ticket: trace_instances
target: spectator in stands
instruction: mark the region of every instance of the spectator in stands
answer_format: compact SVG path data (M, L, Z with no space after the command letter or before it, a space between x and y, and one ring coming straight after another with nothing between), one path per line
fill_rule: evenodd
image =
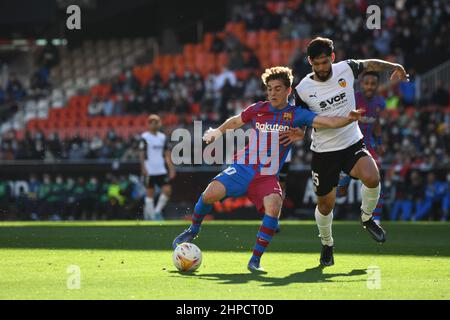
M6 92L0 84L0 105L4 104L6 100Z
M291 57L290 61L290 65L292 65L295 76L295 82L297 83L309 73L311 72L311 66L310 66L305 52L303 52L300 50L296 50L293 56Z
M118 94L113 104L113 114L117 115L121 115L123 114L125 110L124 103L124 98L122 94Z
M99 151L98 155L98 159L101 160L111 159L113 154L113 148L114 144L112 140L108 139L105 142L102 147Z
M122 161L126 161L139 159L139 138L137 139L133 139L131 145L125 151L121 158Z
M42 97L43 96L48 95L48 91L46 90L50 87L48 70L45 68L40 68L40 69L34 72L31 77L30 82L30 95L36 98Z
M447 176L446 186L446 190L445 194L443 198L442 205L442 213L441 221L447 221L449 217L450 211L450 173L448 173Z
M98 133L96 133L89 144L89 152L87 156L87 158L92 159L97 159L102 148L104 143L102 139L100 137Z
M89 196L84 177L78 177L74 186L72 190L73 196L74 194L75 201L72 213L76 220L86 220L88 213L88 202Z
M93 176L92 176L86 186L86 190L87 194L86 199L86 216L83 218L87 219L89 218L92 220L97 220L98 214L99 214L99 210L98 203L101 196L100 187L100 185L97 177Z
M47 143L47 150L50 154L49 156L54 159L61 159L62 157L62 147L61 142L59 136L57 132L55 132L50 135L50 138Z
M103 105L96 96L94 96L88 106L88 115L91 116L99 116L103 114Z
M397 110L399 106L400 102L400 97L393 92L395 91L389 90L388 94L388 98L386 100L386 109L389 110Z
M447 182L446 184L436 180L435 172L430 172L427 176L427 184L425 188L425 193L424 197L421 193L422 198L417 202L416 212L413 218L414 221L421 220L427 217L436 219L438 217L438 213L442 207L442 201L446 193ZM432 213L433 213L433 216L428 216Z
M212 42L211 47L211 52L216 53L220 53L224 51L225 49L225 45L223 39L222 40L219 36L215 36Z
M239 50L232 50L229 55L229 59L228 68L231 70L242 70L244 67L244 59L241 51Z
M47 199L48 207L49 210L47 214L51 213L50 220L57 221L61 220L64 214L63 210L64 208L65 190L65 186L62 175L57 175L54 182L50 184L50 191L49 195Z
M76 197L74 191L75 185L75 181L73 178L69 177L66 180L64 187L64 192L65 196L63 208L64 216L63 218L67 220L74 221L76 214L77 216L77 212L75 212L75 208L77 207L76 201Z
M44 134L40 131L38 131L35 135L33 143L31 144L29 144L29 142L27 147L32 147L32 153L33 151L31 158L33 159L42 160L45 158L46 148L46 140Z
M245 61L244 68L246 69L255 70L259 70L261 67L260 62L258 58L255 53L251 50L249 50L248 55L248 59L249 60Z
M50 175L46 174L44 174L43 179L43 183L39 186L38 197L38 201L39 205L38 214L32 214L32 220L47 220L52 209L49 201L48 201L51 194L52 185L51 184L51 179Z
M261 85L261 81L257 75L255 74L257 73L252 73L249 78L246 82L245 89L242 97L245 99L252 100L258 100L258 98L264 97L264 93L262 90ZM261 99L259 100L263 100L265 99Z
M69 151L69 159L72 160L81 160L85 159L85 153L83 149L81 144L75 143L73 143L70 148Z
M43 66L49 70L55 66L59 63L59 54L58 50L53 44L51 40L52 39L48 39L46 45L41 52L38 58L38 64Z
M108 198L107 213L108 219L118 219L120 215L126 200L124 196L121 193L121 189L120 182L118 178L113 176L107 192Z
M10 209L10 204L12 196L10 187L7 181L3 180L0 180L0 216L2 220L6 215Z
M26 196L24 208L25 213L27 214L29 218L36 217L37 217L39 205L39 192L41 184L38 180L36 175L35 174L31 174L29 179L28 188L28 192Z
M102 102L103 106L102 108L103 110L103 115L106 116L112 116L114 113L114 106L113 101L109 98L105 97Z
M432 96L431 101L434 104L441 107L445 107L450 106L449 99L449 88L444 88L443 83L440 79L437 83L437 86L435 91Z
M409 220L411 216L413 208L413 203L409 193L411 189L408 186L405 175L398 174L394 179L395 183L395 190L394 188L395 197L390 214L390 220L396 221L401 213L400 220ZM415 181L417 186L418 181L419 177L417 172L414 172L411 176L411 180Z
M6 91L7 91L8 96L9 100L17 101L23 98L26 94L25 90L21 82L17 77L15 73L12 73L9 78Z
M100 218L105 221L108 217L109 207L110 204L108 192L112 182L112 175L108 174L102 182L100 183L99 190L100 197L98 199L97 205L96 212L101 215Z

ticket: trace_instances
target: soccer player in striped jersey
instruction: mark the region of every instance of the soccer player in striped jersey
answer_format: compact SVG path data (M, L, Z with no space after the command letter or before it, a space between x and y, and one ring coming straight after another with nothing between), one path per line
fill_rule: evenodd
M282 204L283 195L278 179L279 172L291 147L280 144L278 133L288 130L293 127L311 126L317 128L336 128L345 126L361 118L361 113L357 111L352 111L345 117L321 117L308 110L289 104L288 98L292 91L291 87L293 78L291 69L284 67L275 67L266 70L262 76L262 80L266 88L268 101L256 103L248 107L241 113L228 119L217 129L209 129L205 134L203 139L209 143L219 138L228 130L233 130L241 127L247 123L251 123L253 128L249 141L244 150L238 151L232 164L213 179L199 198L194 210L190 227L176 237L173 243L173 248L184 242L191 242L198 235L203 219L211 210L214 203L228 197L236 197L247 195L255 205L258 211L264 214L261 226L258 233L252 256L248 264L248 269L252 272L264 272L260 265L260 260L275 233L277 226ZM261 161L263 151L267 156L267 161ZM275 139L276 148L272 150L272 143L271 139Z
M381 114L385 108L386 103L383 97L377 94L379 83L379 73L372 71L363 73L361 84L361 91L355 94L356 107L361 108L365 110L365 115L360 119L359 126L364 138L364 143L380 170L380 161L379 156L383 156L384 152L384 148L382 144L382 140L380 120ZM337 192L337 197L344 197L347 195L347 191L351 178L347 174L342 174L338 185ZM379 200L373 214L373 218L376 223L380 224L384 201L384 196L381 189Z

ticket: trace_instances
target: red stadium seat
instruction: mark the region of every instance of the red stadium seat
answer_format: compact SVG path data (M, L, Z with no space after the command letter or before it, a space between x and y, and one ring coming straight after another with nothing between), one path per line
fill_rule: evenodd
M246 33L246 38L245 42L246 46L253 50L256 50L258 47L258 36L257 32L253 31Z
M214 37L212 33L206 33L203 40L204 46L207 51L210 51Z

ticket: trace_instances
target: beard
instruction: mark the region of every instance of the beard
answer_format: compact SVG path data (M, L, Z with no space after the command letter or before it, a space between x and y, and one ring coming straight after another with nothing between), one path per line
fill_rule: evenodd
M315 73L317 77L320 81L325 81L329 79L331 74L331 67L330 70L327 72L319 72L321 73L315 72Z
M366 91L365 94L366 98L371 99L374 97L375 93L374 91L372 92L370 92Z

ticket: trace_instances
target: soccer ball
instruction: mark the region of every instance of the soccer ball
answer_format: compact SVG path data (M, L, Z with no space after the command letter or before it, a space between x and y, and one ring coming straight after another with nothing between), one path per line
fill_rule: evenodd
M180 271L193 271L197 270L200 266L202 261L202 255L201 251L195 244L189 243L183 243L178 245L174 251L173 256L173 262L176 268Z

